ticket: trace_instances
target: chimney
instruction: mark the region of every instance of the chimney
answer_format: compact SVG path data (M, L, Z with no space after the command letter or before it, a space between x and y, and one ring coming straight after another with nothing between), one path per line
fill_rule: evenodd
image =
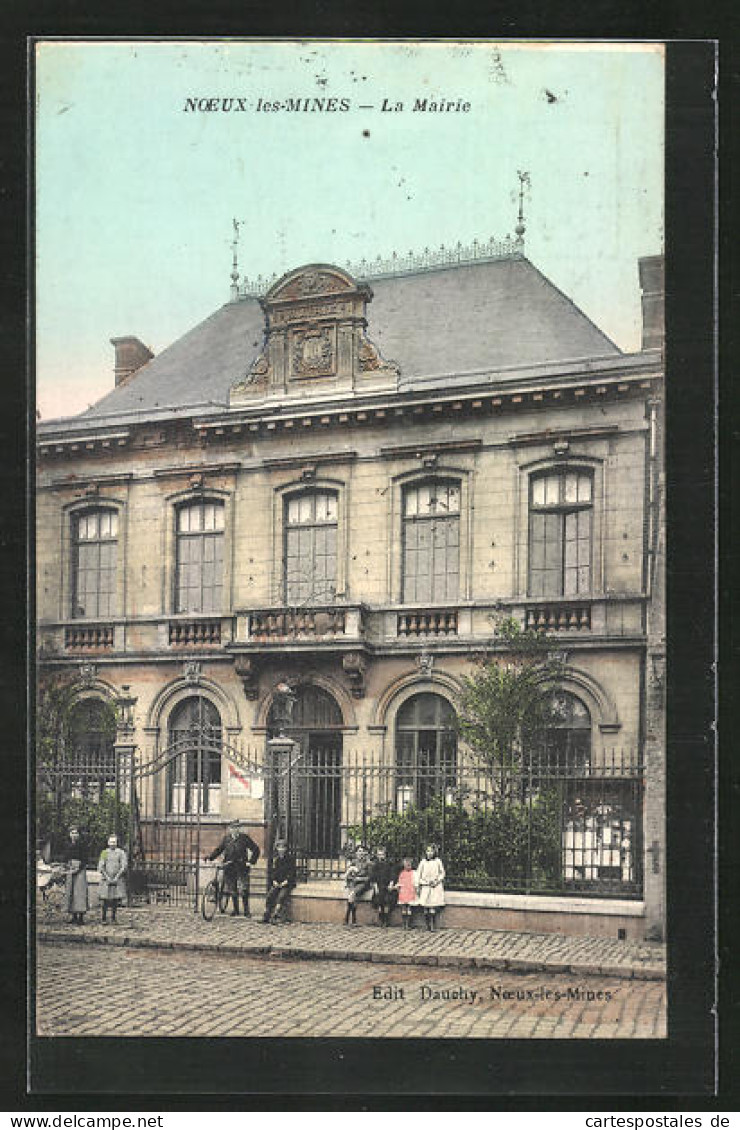
M664 257L659 255L641 258L639 262L639 276L642 293L642 349L663 348L665 333L664 308L665 289L664 282Z
M134 336L122 336L110 340L115 349L115 387L123 384L146 363L154 357L152 351Z

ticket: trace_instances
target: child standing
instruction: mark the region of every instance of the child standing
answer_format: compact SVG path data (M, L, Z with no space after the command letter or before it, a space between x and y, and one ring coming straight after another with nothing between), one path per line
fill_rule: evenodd
M434 931L436 914L445 903L443 882L445 875L443 864L438 855L436 845L431 844L426 847L425 856L421 861L416 873L416 880L419 893L419 903L424 909L428 931Z
M102 906L102 922L106 922L109 909L111 912L112 921L116 923L116 911L126 898L125 874L128 864L127 854L118 844L117 835L111 834L107 841L107 848L101 853L98 865L98 869L100 876L100 898Z
M358 868L352 859L349 859L347 867L344 876L344 895L346 902L346 909L344 921L344 925L356 924L356 902L355 887L358 874Z
M344 924L356 925L357 902L361 896L369 890L371 886L369 857L366 849L362 846L357 848L354 860L350 860L344 876L344 892L347 903Z
M413 907L418 905L416 885L416 874L413 868L413 864L411 858L404 858L402 868L397 878L398 904L401 908L403 928L406 931L412 928L413 914Z
M387 927L396 901L396 887L393 881L394 870L387 858L387 850L382 846L377 849L375 862L370 873L373 890L372 902L378 913L380 927Z

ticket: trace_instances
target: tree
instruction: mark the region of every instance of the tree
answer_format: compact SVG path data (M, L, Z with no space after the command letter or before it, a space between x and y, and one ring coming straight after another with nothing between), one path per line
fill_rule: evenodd
M35 725L37 771L41 777L51 772L62 756L69 737L70 710L74 697L74 682L69 676L53 674L40 676L37 687Z
M496 635L506 648L503 652L480 659L473 674L463 677L463 685L457 703L459 733L473 753L491 774L521 769L524 752L536 747L552 717L552 695L562 676L562 661L552 652L550 643L542 633L522 628L513 618L504 618L496 624Z
M101 773L102 765L77 764L75 751L81 734L74 710L78 687L75 679L65 674L45 673L40 677L37 687L35 726L37 791L36 796L37 842L42 846L54 840L73 822L82 825L89 833L94 851L101 849L111 829L128 827L129 806L118 800ZM116 707L105 704L105 709L101 709L99 721L106 737L112 743L116 739Z

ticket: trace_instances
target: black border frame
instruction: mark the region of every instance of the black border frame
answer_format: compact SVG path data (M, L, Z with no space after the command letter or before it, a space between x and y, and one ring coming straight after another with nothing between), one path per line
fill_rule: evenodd
M542 1096L550 1096L570 1110L639 1102L640 1110L692 1095L708 1107L715 1086L714 821L716 800L714 759L715 563L715 108L712 96L717 52L713 42L669 42L667 56L667 428L668 448L669 800L668 805L670 1029L666 1041L508 1041L158 1040L133 1041L31 1039L30 1065L46 1089L27 1096L23 1064L25 891L18 878L25 873L23 814L13 796L5 832L18 850L3 858L3 890L12 932L4 934L5 967L18 970L14 983L5 979L0 1002L5 1033L1 1048L6 1104L28 1109L110 1109L113 1099L130 1111L166 1104L172 1110L227 1104L255 1109L389 1109L397 1095L403 1107L414 1093L414 1109L542 1109ZM19 328L25 321L23 270L26 249L11 237L23 231L21 223L4 233L3 313L15 330L0 342L9 379L3 390L2 466L6 482L1 529L10 531L0 573L6 598L5 641L9 776L23 780L26 667L16 645L24 636L24 528L34 509L30 493L25 508L24 421L33 440L32 408L24 402ZM22 167L26 146L24 94L25 44L15 29L2 40L5 70L1 116L16 164L5 180L13 211L22 216L25 198ZM128 20L42 0L36 7L32 32L39 37L140 36ZM374 10L337 17L327 9L310 12L311 35L392 36L413 35L413 6L402 13L385 2ZM570 38L586 37L596 21L599 38L662 38L660 12L622 5L619 16L603 0L590 10L590 20L566 18ZM183 0L175 18L178 36L234 34L234 14L223 0L205 13L197 0ZM283 25L296 15L292 6L270 18L251 7L241 11L238 24L262 35L297 34ZM524 35L521 17L492 30L488 13L445 35L454 38ZM69 1088L69 1081L95 1077L104 1062L110 1076L113 1050L119 1052L116 1090L91 1094ZM172 11L163 18L150 12L147 39L173 33ZM231 1090L235 1063L254 1089L236 1094ZM439 11L428 11L424 39L439 31ZM444 1089L430 1096L428 1078L444 1079ZM527 34L548 36L542 25L530 27Z

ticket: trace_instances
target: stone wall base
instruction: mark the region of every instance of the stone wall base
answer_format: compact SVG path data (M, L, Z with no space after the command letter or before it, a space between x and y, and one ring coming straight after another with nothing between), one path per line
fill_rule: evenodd
M441 926L474 929L485 929L532 933L550 933L643 940L645 929L645 906L639 901L503 895L492 895L476 893L448 892L446 905L439 914ZM300 884L292 894L292 920L307 923L343 923L346 905L339 883ZM368 898L363 898L357 908L357 922L361 925L372 925L377 921L377 915ZM395 909L391 925L401 926L401 911ZM415 909L415 925L423 924L423 911Z

